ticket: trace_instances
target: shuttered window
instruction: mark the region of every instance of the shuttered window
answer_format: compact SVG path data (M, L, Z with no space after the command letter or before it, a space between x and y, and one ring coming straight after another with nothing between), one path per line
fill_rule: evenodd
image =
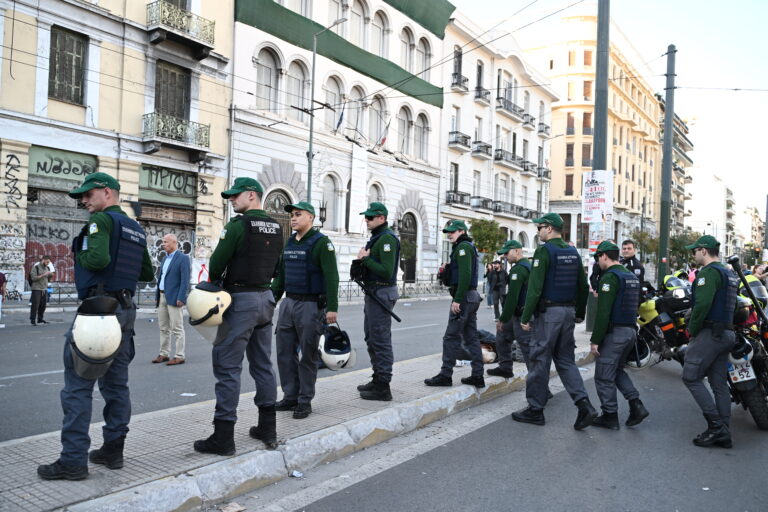
M88 37L57 27L51 27L51 37L49 69L49 97L59 100L82 105L84 96L84 85L86 50L88 42Z
M181 119L188 119L190 98L190 74L188 70L158 60L156 72L155 109L157 113L168 115Z

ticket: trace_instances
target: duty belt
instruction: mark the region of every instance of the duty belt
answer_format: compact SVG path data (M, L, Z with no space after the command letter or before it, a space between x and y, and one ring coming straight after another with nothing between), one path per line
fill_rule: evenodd
M543 305L543 307L547 308L550 307L575 307L576 303L574 302L561 302L563 303L550 301L546 299L542 301Z
M727 330L734 330L734 325L726 323L716 322L705 320L703 326L706 328Z
M252 286L236 284L230 284L225 286L226 291L230 293L258 292L262 292L270 290L269 284L259 285L252 285Z
M320 299L320 295L316 294L301 294L286 292L286 297L297 301L308 302L318 302Z

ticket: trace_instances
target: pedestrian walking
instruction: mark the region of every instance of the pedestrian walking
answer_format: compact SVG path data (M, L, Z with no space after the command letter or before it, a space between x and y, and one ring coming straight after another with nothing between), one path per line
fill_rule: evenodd
M649 414L639 397L639 393L623 368L626 356L635 344L637 336L636 321L640 300L641 282L637 274L619 262L619 247L609 241L600 242L594 257L603 272L598 288L597 314L591 338L591 352L597 357L595 368L595 386L601 403L602 413L591 425L614 430L619 430L617 394L617 387L629 404L630 413L625 425L630 426L637 425Z
M526 396L529 408L512 413L512 417L516 421L541 425L545 423L543 411L547 401L547 390L550 368L553 361L562 382L578 409L577 419L574 424L575 430L581 430L589 426L598 415L590 402L579 371L575 363L575 344L574 333L575 323L583 322L589 290L578 252L562 239L563 220L557 213L547 213L543 217L534 219L540 239L545 242L534 253L525 304L520 320L522 329L527 331L533 329L530 352L530 370L526 379ZM536 317L531 325L534 313Z
M215 392L214 433L206 439L195 441L193 447L197 452L221 455L235 454L234 430L240 394L243 354L247 357L250 374L255 381L256 391L254 402L258 409L258 425L249 430L251 437L261 440L270 449L277 448L275 407L277 388L271 361L272 320L276 303L270 288L271 282L276 273L283 244L282 231L278 222L268 216L262 208L263 187L253 178L241 177L234 180L233 187L220 193L228 201L237 215L226 224L210 260L209 278L212 283L223 282L223 287L232 296L232 304L224 313L222 323L218 328L212 351L213 374L216 379Z
M685 249L691 250L696 263L700 268L692 288L692 310L688 327L691 337L685 357L682 379L700 408L707 423L707 429L692 440L696 446L705 447L718 446L731 449L730 419L731 403L727 380L728 355L736 341L732 323L739 283L738 278L720 262L719 253L720 244L712 235L704 235ZM705 376L713 393L707 390L703 381Z
M30 269L31 295L30 320L32 326L39 324L47 324L48 322L44 320L44 314L46 309L48 294L48 284L54 273L49 268L51 261L50 256L45 255Z
M392 319L390 312L394 307L399 297L397 289L397 271L400 258L400 241L389 227L387 222L388 210L381 202L372 202L366 210L360 214L365 216L366 225L372 234L365 247L360 250L357 256L363 266L365 274L363 280L364 285L383 302L387 309L366 294L364 301L364 335L373 370L372 380L357 387L362 399L388 401L392 399L390 385L394 360L391 337L391 325Z
M159 354L151 363L164 363L169 366L184 364L186 359L185 352L185 334L183 322L183 310L189 291L191 269L189 256L178 250L178 241L175 234L166 234L161 241L166 255L158 270L157 280L156 301L160 334L160 349ZM175 356L170 360L171 348L175 342Z
M80 200L90 214L88 221L73 242L75 281L79 300L105 295L116 301L116 315L120 330L119 346L105 372L98 379L82 377L89 374L76 363L76 338L72 328L66 333L64 349L64 387L61 393L61 402L64 415L61 436L62 449L58 460L51 464L40 465L36 471L42 479L82 480L88 476L87 462L105 465L109 469L123 468L123 450L131 415L131 404L128 383L128 367L135 354L133 332L137 308L132 299L138 281L151 281L153 277L152 264L146 248L146 239L143 229L120 208L119 182L107 173L97 172L87 176L81 185L69 193L70 197ZM97 381L105 405L103 409L104 423L102 428L103 446L88 453L90 445L89 429L91 421L93 387Z
M477 312L481 299L477 291L478 273L478 253L468 233L467 225L462 220L451 220L443 230L452 245L450 263L441 270L448 273L449 290L452 296L447 327L443 338L442 357L442 367L438 374L424 381L427 386L451 386L453 369L456 360L461 358L462 346L471 356L471 376L462 378L461 383L481 388L485 386L483 374L483 357L477 330Z
M294 232L284 247L278 275L271 285L275 300L280 300L284 292L286 296L280 308L276 331L277 364L284 398L275 404L275 409L279 411L292 411L295 419L305 419L312 411L311 402L315 395L315 387L319 362L318 351L319 338L326 324L337 323L339 279L334 245L327 236L314 227L315 211L312 205L304 201L283 207L291 216L291 228Z

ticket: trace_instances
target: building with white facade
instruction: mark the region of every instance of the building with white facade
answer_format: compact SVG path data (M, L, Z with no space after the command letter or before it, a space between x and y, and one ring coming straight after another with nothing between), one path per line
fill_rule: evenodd
M734 199L723 179L715 175L708 175L701 173L693 183L688 185L687 190L690 189L692 198L689 202L691 213L689 224L692 230L701 234L713 235L721 244L721 251L731 253L729 246L734 233L735 223L733 217L734 209Z
M548 167L551 104L557 97L544 77L525 61L515 40L509 34L496 42L492 41L497 34L489 33L461 13L455 13L446 30L441 52L452 57L442 68L443 85L446 91L439 140L448 147L444 167L447 171L440 184L441 224L456 218L467 221L470 226L475 219L495 219L508 237L520 241L529 255L535 249L538 239L532 220L548 209L549 187L551 173ZM443 260L448 258L448 242L443 247Z

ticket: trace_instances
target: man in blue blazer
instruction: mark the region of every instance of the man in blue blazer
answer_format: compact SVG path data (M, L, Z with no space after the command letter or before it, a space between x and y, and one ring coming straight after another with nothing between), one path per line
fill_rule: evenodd
M183 364L185 360L185 335L183 323L183 307L186 302L189 289L190 275L190 261L187 255L178 250L178 244L177 237L173 234L166 234L162 241L163 248L167 255L158 271L156 301L158 313L158 321L160 329L160 354L151 362L169 365ZM175 339L176 352L174 357L170 360L171 338Z

